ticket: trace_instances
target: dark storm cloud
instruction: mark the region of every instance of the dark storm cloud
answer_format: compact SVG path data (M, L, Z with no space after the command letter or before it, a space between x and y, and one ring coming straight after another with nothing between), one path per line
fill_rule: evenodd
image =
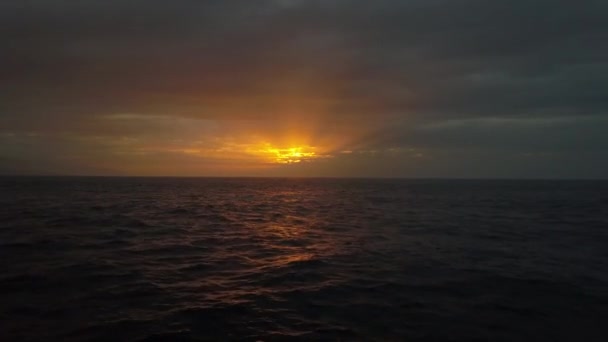
M606 2L520 1L476 1L331 1L327 4L319 1L261 1L177 1L172 3L149 1L39 1L9 2L3 5L4 76L11 84L8 93L18 103L33 96L44 102L65 101L67 107L82 106L94 111L97 105L113 110L136 110L155 93L169 94L166 100L189 105L187 94L246 96L269 90L258 86L266 79L273 79L287 70L304 70L322 81L338 82L342 97L338 109L357 110L347 105L353 96L363 96L380 110L405 111L479 113L487 110L509 112L575 107L592 111L604 108L608 100L599 87L605 80L607 50L602 43L607 36Z
M365 1L361 0L205 1L5 1L0 4L1 65L0 129L7 132L96 131L99 117L123 112L141 115L165 115L218 120L254 119L260 121L282 119L283 98L298 97L294 101L306 109L320 103L328 110L322 121L354 126L386 121L385 127L373 131L359 143L387 148L411 146L439 150L456 146L568 153L572 145L597 151L608 147L608 139L602 136L608 113L608 44L608 5L607 1L515 0L506 1L460 0Z

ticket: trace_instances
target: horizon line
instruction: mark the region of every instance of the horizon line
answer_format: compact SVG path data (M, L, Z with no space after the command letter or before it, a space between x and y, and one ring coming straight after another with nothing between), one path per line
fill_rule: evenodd
M608 177L604 178L597 178L591 177L587 178L581 177L577 178L571 177L493 177L454 177L432 176L425 177L419 176L405 176L401 177L391 176L254 176L215 176L211 175L199 176L163 175L84 175L38 174L0 174L0 178L143 178L152 179L156 178L175 179L199 179L203 178L212 179L333 179L388 180L498 180L541 181L608 181Z

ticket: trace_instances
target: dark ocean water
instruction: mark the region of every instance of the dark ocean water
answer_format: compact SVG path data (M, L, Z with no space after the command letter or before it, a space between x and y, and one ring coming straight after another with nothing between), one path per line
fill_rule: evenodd
M454 341L608 341L608 181L470 181L422 180L65 178L1 178L0 189L0 341L100 340L131 341L231 340Z

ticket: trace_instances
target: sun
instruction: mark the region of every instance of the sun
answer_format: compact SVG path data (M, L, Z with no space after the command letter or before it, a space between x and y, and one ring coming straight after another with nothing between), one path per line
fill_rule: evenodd
M277 147L268 143L264 143L253 149L249 149L250 153L261 157L270 163L277 164L296 164L315 160L321 158L325 158L328 156L321 154L319 154L316 147L310 146L305 146Z
M313 159L317 156L315 151L310 147L293 147L284 149L273 148L269 148L268 152L275 155L275 162L283 164L287 164L300 163L304 160L308 160Z

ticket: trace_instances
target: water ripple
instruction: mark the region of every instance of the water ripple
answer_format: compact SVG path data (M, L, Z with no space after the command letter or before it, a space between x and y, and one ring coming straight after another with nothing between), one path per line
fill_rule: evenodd
M299 340L496 340L605 340L608 334L601 318L608 316L608 211L608 187L607 183L563 182L342 180L232 179L183 179L19 178L0 181L0 265L3 271L0 277L0 337L4 340L139 340L143 341L236 340L250 341Z

